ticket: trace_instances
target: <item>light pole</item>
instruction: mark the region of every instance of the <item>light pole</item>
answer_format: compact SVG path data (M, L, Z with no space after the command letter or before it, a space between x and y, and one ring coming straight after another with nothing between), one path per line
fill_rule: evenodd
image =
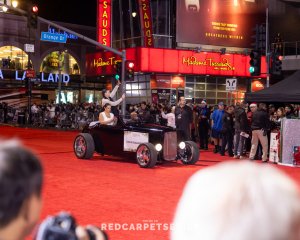
M63 56L63 51L59 51L59 55L58 58L59 60L58 65L59 75L58 90L58 104L62 103L61 102L61 90L62 76L62 72Z
M270 60L269 45L269 11L267 6L266 11L266 58L267 70L267 74L266 87L269 88L270 84L270 72L269 68L270 64Z

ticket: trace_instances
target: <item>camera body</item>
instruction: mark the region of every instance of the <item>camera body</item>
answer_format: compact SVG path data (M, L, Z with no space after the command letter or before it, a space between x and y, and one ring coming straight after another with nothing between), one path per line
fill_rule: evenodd
M45 219L40 225L35 237L35 240L78 240L78 239L75 232L77 226L76 221L74 217L68 213L64 212L62 212L55 216L51 216ZM96 240L95 236L92 232L87 230L89 237L90 240Z

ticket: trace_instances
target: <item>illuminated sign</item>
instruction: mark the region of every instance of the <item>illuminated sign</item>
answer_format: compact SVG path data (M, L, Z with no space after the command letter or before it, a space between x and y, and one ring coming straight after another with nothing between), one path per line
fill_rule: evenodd
M176 33L176 42L183 44L198 44L232 47L250 48L253 41L254 30L256 24L261 24L265 22L265 10L267 6L267 0L215 0L211 1L207 0L177 0Z
M263 85L262 81L256 80L252 82L251 86L252 92L260 91L260 90L264 89L264 83Z
M193 56L185 58L184 56L182 61L184 65L185 64L189 66L191 65L202 66L208 66L213 67L214 70L234 70L234 68L231 64L227 58L222 58L221 61L216 61L212 58L206 58L206 59L202 61L196 60L198 59L194 56Z
M144 46L147 47L153 47L154 45L153 38L152 21L151 14L150 1L148 0L139 0L140 11L140 15L142 30L144 38Z
M101 58L95 59L94 58L94 62L93 66L96 67L112 66L117 64L118 62L122 62L121 60L117 60L115 57L111 57L107 59L104 59L100 57Z
M55 83L59 82L60 74L55 73L46 73L42 72L40 73L40 77L38 80L41 82L51 82ZM14 79L18 81L22 81L25 80L27 71L20 71L16 70L14 74ZM70 80L70 75L68 74L62 74L62 82L64 83L68 83ZM1 69L0 70L0 79L3 80L5 79L5 75L3 73ZM9 71L6 73L10 73L13 71Z
M130 48L126 50L126 58L135 62L135 71L140 72L161 73L166 73L170 75L188 74L197 75L214 75L219 76L250 77L249 68L250 57L242 54L229 54L221 55L220 53L212 52L207 52L195 53L194 51L186 50L163 49L149 48ZM107 52L98 52L98 53L86 55L86 72L87 76L110 75L114 74L113 64L118 60L114 54ZM261 72L266 73L266 61L265 57L262 57L261 62ZM267 77L263 73L260 77ZM162 80L167 79L163 77Z
M67 39L71 39L75 40L79 38L75 35L70 33L69 33L65 31L62 31L58 32L55 28L49 27L48 30L49 33L54 33L61 34L65 35Z
M97 38L98 42L102 44L110 47L111 45L111 0L97 0Z

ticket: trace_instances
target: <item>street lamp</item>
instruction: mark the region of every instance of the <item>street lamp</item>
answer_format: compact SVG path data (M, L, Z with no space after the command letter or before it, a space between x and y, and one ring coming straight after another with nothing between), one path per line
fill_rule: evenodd
M12 1L12 5L15 9L18 5L18 1L14 0Z

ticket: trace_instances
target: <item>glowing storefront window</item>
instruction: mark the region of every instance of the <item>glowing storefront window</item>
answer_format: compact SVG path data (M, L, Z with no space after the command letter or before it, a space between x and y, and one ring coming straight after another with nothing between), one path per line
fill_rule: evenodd
M14 46L2 46L4 47L0 47L0 69L4 69L19 70L27 69L28 61L28 55L21 49Z
M80 74L79 64L77 62L73 56L68 53L69 52L64 51L60 53L59 51L54 51L46 56L43 60L41 66L40 70L41 72L50 73L59 73L59 67L61 67L62 74L70 74L68 75Z

